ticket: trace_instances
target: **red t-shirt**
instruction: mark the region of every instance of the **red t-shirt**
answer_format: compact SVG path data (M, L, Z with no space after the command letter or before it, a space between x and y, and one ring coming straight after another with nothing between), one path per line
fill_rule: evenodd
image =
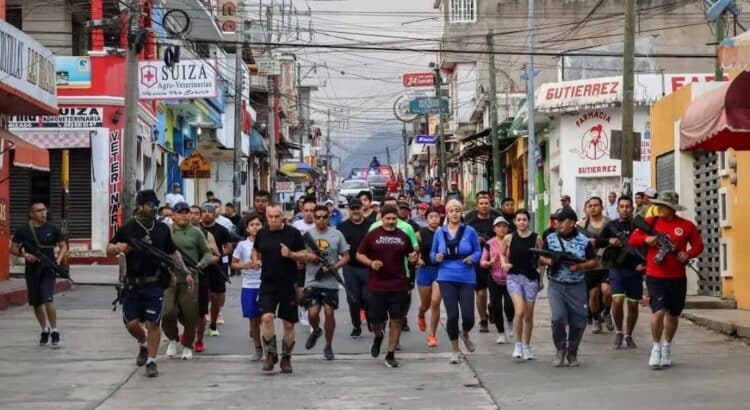
M671 221L661 217L650 217L645 219L657 232L666 234L674 243L678 251L686 251L690 259L694 258L701 254L704 248L699 229L691 222L676 215ZM661 264L656 264L654 260L659 248L655 246L648 248L646 259L646 275L650 277L665 279L673 278L677 279L686 277L686 266L679 262L675 253L668 253ZM636 247L645 245L648 234L640 230L636 230L630 235L629 246ZM688 250L688 243L691 248Z
M400 230L387 231L380 226L367 234L360 245L358 252L365 255L371 260L377 260L383 262L383 267L377 271L370 270L368 285L368 289L372 291L399 292L405 292L409 290L409 284L405 267L405 258L414 250L407 235Z
M388 192L393 193L397 193L398 191L399 184L397 180L389 180L386 185Z

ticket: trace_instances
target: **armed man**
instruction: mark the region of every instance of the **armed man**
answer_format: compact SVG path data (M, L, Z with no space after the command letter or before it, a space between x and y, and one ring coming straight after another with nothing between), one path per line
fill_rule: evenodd
M156 220L156 212L160 203L153 190L143 190L136 195L137 215L118 230L107 246L107 255L112 256L126 255L127 272L123 300L123 320L129 333L136 339L139 345L139 351L136 362L138 366L146 366L146 374L149 378L159 376L156 361L161 335L159 327L164 297L164 290L173 280L171 272L163 266L167 265L177 270L177 281L186 283L188 292L194 292L195 283L184 264L174 243L168 226ZM157 255L169 256L166 260ZM145 322L146 330L141 326Z

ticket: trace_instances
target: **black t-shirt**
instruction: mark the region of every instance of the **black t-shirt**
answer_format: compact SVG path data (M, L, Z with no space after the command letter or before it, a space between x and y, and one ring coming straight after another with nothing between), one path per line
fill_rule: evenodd
M170 229L166 224L156 221L153 222L153 228L149 225L141 222L142 226L135 220L131 218L123 227L119 228L109 243L127 243L134 239L143 239L148 235L152 246L168 254L174 253L177 249L172 239ZM161 263L146 253L137 252L134 248L126 254L127 274L128 277L141 277L154 276L158 275Z
M226 244L231 243L231 236L228 230L224 227L216 223L209 227L201 225L201 229L205 232L210 232L214 238L218 249L222 256L219 261L219 264L212 264L205 268L203 272L210 273L208 272L221 274L221 265L224 265L223 259L224 247Z
M365 222L368 226L368 227L377 221L377 216L376 212L373 211L370 215L364 218Z
M356 224L349 219L339 224L337 228L343 235L346 241L350 246L350 258L348 265L355 267L367 267L360 264L356 259L356 254L362 240L367 234L371 225L367 220L363 220L360 224Z
M486 240L490 240L494 236L494 226L493 224L494 220L491 216L486 219L482 219L477 215L472 220L467 220L466 224L474 228L477 232L478 236L482 237Z
M262 261L261 276L261 282L262 286L271 285L290 286L294 286L297 279L297 262L290 258L281 257L281 244L286 245L290 251L297 252L304 249L304 245L301 233L293 227L285 224L281 230L273 231L265 227L259 231L254 242L254 249L259 252Z
M12 238L12 242L18 244L22 247L38 248L52 260L55 260L54 250L58 243L64 241L64 236L61 230L56 226L48 222L40 226L33 228L33 233L31 227L28 223L17 228ZM27 262L25 266L25 273L29 274L36 271L42 265L38 262L32 264ZM34 236L36 234L36 241ZM28 251L28 249L23 250Z
M421 257L424 262L426 266L437 266L440 264L436 264L431 261L430 254L434 238L435 232L426 227L419 229L420 241L419 245Z
M238 226L238 225L241 221L242 217L238 214L236 214L231 217L229 217L225 215L225 217L231 221L234 226Z

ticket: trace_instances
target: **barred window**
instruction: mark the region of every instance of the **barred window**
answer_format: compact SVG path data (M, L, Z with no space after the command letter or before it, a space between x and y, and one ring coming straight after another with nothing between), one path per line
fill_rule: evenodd
M477 21L477 0L449 0L449 23L468 23Z

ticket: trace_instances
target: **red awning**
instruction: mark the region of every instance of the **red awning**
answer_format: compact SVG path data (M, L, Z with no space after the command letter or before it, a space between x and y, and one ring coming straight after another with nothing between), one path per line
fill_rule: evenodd
M14 150L13 165L18 167L31 168L36 170L49 172L50 167L48 150L31 144L5 130L0 129L0 146L2 152Z
M701 95L689 106L682 118L680 129L680 146L682 150L691 150L721 151L731 148L738 150L750 150L750 85L750 72L742 72L737 77L718 88Z

